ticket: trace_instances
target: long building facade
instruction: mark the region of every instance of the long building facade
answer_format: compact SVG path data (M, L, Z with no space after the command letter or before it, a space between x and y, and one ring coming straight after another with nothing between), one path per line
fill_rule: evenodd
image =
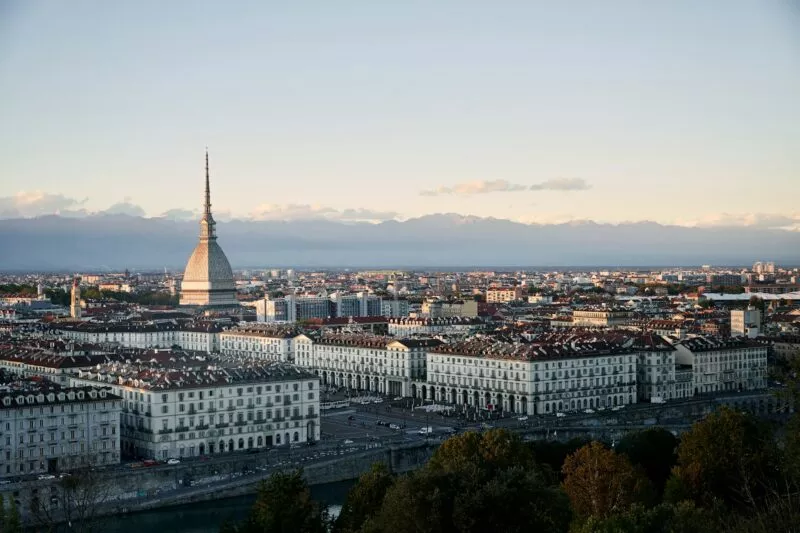
M337 386L395 396L413 396L415 388L414 382L425 379L425 370L427 350L439 345L440 341L429 339L397 339L382 336L342 334L324 334L318 337L299 335L294 341L296 364L313 372L319 376L323 384Z
M462 343L443 345L430 351L427 357L427 382L419 393L422 398L446 403L468 405L478 408L526 414L545 414L571 410L613 407L635 403L637 396L635 351L631 349L591 341L529 344L490 342L479 339L474 339Z
M320 440L319 377L290 365L222 356L209 361L205 358L187 358L142 364L109 364L81 372L71 379L75 385L101 385L109 387L122 398L121 423L124 453L130 457L159 459L200 456L234 451L256 449Z

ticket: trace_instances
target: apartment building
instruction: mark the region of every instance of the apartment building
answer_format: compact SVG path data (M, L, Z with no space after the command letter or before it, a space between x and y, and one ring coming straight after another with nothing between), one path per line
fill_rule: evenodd
M299 366L307 369L319 376L323 384L338 386L396 396L415 396L414 382L425 379L426 350L439 345L441 341L430 339L397 339L377 335L334 333L325 333L316 337L303 334L294 338L295 356L295 363Z
M533 343L500 342L474 338L461 343L442 345L429 351L427 358L427 382L419 395L423 398L443 402L525 414L543 414L582 409L620 406L636 402L636 355L633 349L590 338L556 334L542 336Z
M224 331L220 335L220 346L222 354L264 360L289 362L294 360L293 345L293 339L299 334L299 330L293 327L251 323Z
M676 380L675 347L662 337L656 334L644 334L636 337L633 346L637 353L637 381L638 401L643 402L648 402L674 399L678 397L676 393Z
M406 317L402 318L393 318L389 319L388 328L388 334L400 337L408 337L414 335L423 335L427 336L440 335L467 335L479 331L485 327L485 323L478 318L460 317L438 318L413 318Z
M730 313L730 333L732 337L740 337L738 336L753 338L759 335L761 324L761 311L753 307L749 307L746 309L732 309Z
M681 341L676 346L676 365L692 365L692 375L693 395L706 394L727 391L756 390L765 389L767 385L767 346L746 338L725 339L711 336L700 336Z
M62 388L49 382L38 382L0 383L0 478L31 474L54 473L88 465L97 466L117 464L120 460L120 445L119 422L121 397L111 393L109 387L86 387Z
M278 362L244 360L237 357L217 356L212 359L186 356L132 364L108 364L81 372L71 380L76 385L100 385L109 387L122 398L121 420L122 452L132 457L163 459L174 457L189 457L320 440L319 399L319 377L291 365Z
M586 309L584 310L575 310L572 314L572 325L579 327L604 327L602 328L616 327L624 324L630 320L632 315L632 311L621 309Z
M110 344L130 348L168 348L174 346L187 350L201 351L210 353L219 351L219 335L223 329L222 325L214 322L190 322L178 323L172 322L128 322L94 323L89 322L56 324L50 331L51 334L81 342L97 344Z
M489 288L486 292L486 303L504 303L512 301L521 300L522 298L522 287L517 286L515 287L511 287Z
M421 306L421 314L426 317L433 318L466 317L478 317L478 302L474 300L452 300L426 299Z
M92 354L57 352L31 347L11 345L0 349L0 368L14 374L20 378L43 377L56 384L65 387L69 385L69 376L77 371L107 362L109 358L108 354Z
M271 323L294 323L311 319L324 319L330 317L356 317L383 316L382 298L363 292L354 294L348 294L336 293L330 296L319 295L315 296L289 294L283 297L273 298L267 296L261 301L256 304L257 321Z

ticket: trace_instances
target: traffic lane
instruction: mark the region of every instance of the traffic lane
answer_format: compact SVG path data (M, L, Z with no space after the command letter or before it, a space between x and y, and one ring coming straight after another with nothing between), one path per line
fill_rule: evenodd
M322 431L328 433L338 436L342 436L363 435L367 434L380 437L393 435L395 433L386 426L377 425L376 419L352 409L325 415L322 419ZM352 416L353 420L348 419Z

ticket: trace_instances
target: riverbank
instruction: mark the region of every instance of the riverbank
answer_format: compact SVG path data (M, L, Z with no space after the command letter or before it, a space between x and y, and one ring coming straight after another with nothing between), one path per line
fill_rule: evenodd
M140 533L144 531L152 531L176 533L217 533L220 527L226 520L241 521L246 517L256 497L255 493L231 498L218 499L211 502L195 503L132 513L124 516L113 516L102 520L101 529L104 533ZM337 515L346 498L347 493L354 484L356 480L348 480L311 487L312 498L330 506L332 514Z

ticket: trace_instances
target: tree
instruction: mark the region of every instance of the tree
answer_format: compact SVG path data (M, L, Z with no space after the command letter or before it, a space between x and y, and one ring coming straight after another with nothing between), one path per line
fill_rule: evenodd
M572 504L573 511L579 516L604 518L614 513L624 512L634 502L643 502L649 500L651 488L647 479L641 471L634 468L627 457L606 448L600 443L595 441L567 457L562 469L564 476L563 486Z
M548 486L535 463L530 449L517 435L504 430L493 430L482 434L470 432L449 439L443 443L426 466L413 474L401 477L387 490L379 511L363 523L361 533L384 532L459 532L463 533L492 531L519 532L535 530L559 532L567 530L571 517L568 499L558 487Z
M359 531L364 523L379 512L387 491L394 483L395 479L384 463L377 463L372 465L371 470L361 476L358 481L350 490L340 513L334 525L333 532L348 533Z
M302 470L291 473L275 473L259 487L258 495L247 519L241 525L224 524L225 531L232 533L327 533L329 520L327 508L312 500L309 488L302 476Z
M678 451L678 464L673 470L673 474L691 498L701 505L712 505L717 500L736 506L755 506L774 484L779 470L778 452L771 432L767 426L752 415L722 407L703 420L694 424L691 430L682 436Z
M640 466L649 478L658 494L663 493L664 487L672 469L677 460L676 452L679 440L668 430L661 428L652 428L641 431L627 434L616 446L615 451L628 457L632 464Z
M604 518L591 517L572 529L571 533L715 533L720 531L719 522L713 514L703 509L695 507L692 502L683 502L676 505L668 504L661 504L652 508L647 508L639 504L634 504L627 511Z
M50 499L35 497L30 501L31 521L38 526L46 528L52 528L62 521L70 524L70 531L78 533L87 533L104 530L103 518L100 512L102 506L108 502L112 486L111 481L99 471L92 468L93 460L87 456L84 460L85 467L73 471L68 475L58 480L55 486Z
M549 476L553 483L559 483L561 480L561 473L564 462L567 457L592 441L586 438L575 438L566 442L542 440L533 441L529 443L531 449L536 461L541 469Z
M21 533L22 529L17 506L13 498L11 498L7 510L3 495L0 493L0 532L5 533Z
M427 467L432 470L440 470L446 472L457 472L463 475L475 475L479 479L485 479L500 470L514 466L519 466L525 468L535 468L535 463L531 451L518 435L503 429L494 429L481 434L474 432L467 432L448 439L436 450Z

